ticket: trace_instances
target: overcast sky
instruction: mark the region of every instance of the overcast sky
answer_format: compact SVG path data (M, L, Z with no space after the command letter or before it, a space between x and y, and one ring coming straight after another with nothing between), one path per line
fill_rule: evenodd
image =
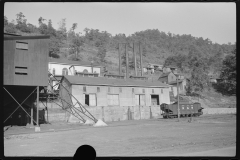
M73 23L77 23L78 25L76 32L84 33L84 28L97 29L101 31L106 31L110 33L114 36L116 34L123 33L127 36L133 34L138 31L142 31L148 29L157 29L166 33L169 32L180 35L185 34L190 34L193 36L198 37L209 38L213 43L226 44L229 42L234 43L236 42L236 3L102 3L42 3L9 3L5 3L4 14L8 19L9 21L16 20L16 14L22 12L27 20L28 23L38 26L38 18L42 17L47 20L51 19L55 29L58 29L58 23L62 18L66 18L67 26L67 30L71 27Z

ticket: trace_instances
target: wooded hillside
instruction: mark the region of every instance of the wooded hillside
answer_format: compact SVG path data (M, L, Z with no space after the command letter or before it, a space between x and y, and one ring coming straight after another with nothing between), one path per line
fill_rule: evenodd
M5 15L4 18L4 32L25 35L50 35L50 42L49 55L50 57L67 59L77 61L93 61L98 64L105 66L110 73L118 73L118 43L129 43L127 48L130 56L129 58L130 66L130 72L133 72L133 60L132 55L133 47L132 43L142 43L143 59L143 64L152 63L158 64L173 65L177 66L186 77L194 76L193 71L197 74L204 73L202 77L203 80L205 75L214 74L219 76L222 70L223 65L223 61L227 55L231 55L234 51L237 43L233 44L230 43L221 45L217 43L213 43L210 39L204 39L201 37L195 37L191 35L177 35L169 32L167 33L160 31L157 29L149 29L144 31L136 32L129 36L120 33L116 35L112 35L106 31L101 31L97 29L84 28L84 33L76 33L77 23L72 24L72 26L68 31L66 28L66 19L62 19L59 23L59 28L53 28L51 20L46 21L42 16L38 20L38 26L35 26L28 22L24 15L21 12L16 15L16 20L9 21ZM123 67L125 67L124 53L123 56ZM123 54L123 45L121 48Z

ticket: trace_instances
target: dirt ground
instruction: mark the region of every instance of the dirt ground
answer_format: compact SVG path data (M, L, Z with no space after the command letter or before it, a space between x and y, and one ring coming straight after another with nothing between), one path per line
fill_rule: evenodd
M5 156L18 156L31 157L36 156L61 157L63 156L72 157L79 146L86 144L93 146L97 152L97 157L106 156L174 156L228 156L233 157L236 153L236 115L205 115L200 117L194 117L191 123L188 122L189 118L181 118L179 123L176 119L163 119L137 120L113 122L107 122L108 126L106 127L81 126L78 124L73 125L67 124L55 124L49 125L50 127L42 125L41 132L36 133L32 132L27 134L12 135L14 132L9 130L4 132L4 152ZM15 133L18 131L15 127ZM48 130L52 132L45 132Z

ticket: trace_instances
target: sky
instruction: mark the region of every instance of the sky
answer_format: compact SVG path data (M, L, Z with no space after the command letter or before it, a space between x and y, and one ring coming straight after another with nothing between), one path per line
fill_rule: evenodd
M46 25L49 19L51 19L54 28L58 30L61 19L66 18L67 31L71 28L73 23L78 23L77 28L74 32L80 32L84 34L84 28L95 29L99 29L99 31L106 31L114 36L117 34L124 34L128 36L137 32L149 29L157 29L166 33L170 32L172 33L181 35L186 34L190 34L195 37L201 37L210 39L213 43L224 44L230 43L234 44L236 41L236 4L232 2L218 3L165 3L161 2L153 3L109 3L105 2L91 3L74 2L48 3L44 2L40 3L32 2L24 2L20 3L12 2L6 2L4 8L4 14L8 19L9 21L16 20L16 14L22 12L27 20L28 23L38 26L38 19L42 17L47 20Z

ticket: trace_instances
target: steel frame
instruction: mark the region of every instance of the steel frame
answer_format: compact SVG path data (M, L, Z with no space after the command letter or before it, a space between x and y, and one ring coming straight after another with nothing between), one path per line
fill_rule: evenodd
M58 81L53 74L51 74L48 70L49 79L48 84L51 88L53 91L53 87L57 85L58 85L67 91L68 95L75 100L76 100L76 103L73 105L72 99L71 101L72 103L67 102L64 98L60 96L60 94L58 95L52 91L47 88L49 87L46 87L47 92L45 93L50 93L59 97L58 98L60 101L61 99L62 105L56 104L66 111L73 115L73 116L77 118L84 123L87 121L81 115L81 114L87 117L92 120L93 120L96 124L97 120L82 104L78 101L76 97L72 95L64 85L63 86L61 82L59 82L53 86L51 83L50 79L52 78L57 81ZM65 102L70 110L70 111L64 108L63 103L64 102ZM50 99L50 101L55 103L55 102ZM76 107L77 103L79 107L79 108Z
M19 103L11 94L5 87L3 87L4 89L11 97L19 106L13 111L7 119L5 119L4 123L14 114L19 107L21 107L26 114L38 125L38 123L34 120L32 116L30 116L27 112L22 106L22 105L30 96L30 94L31 96L33 92L34 93L37 88L37 87L26 97L28 98L24 98L26 99L20 104Z

